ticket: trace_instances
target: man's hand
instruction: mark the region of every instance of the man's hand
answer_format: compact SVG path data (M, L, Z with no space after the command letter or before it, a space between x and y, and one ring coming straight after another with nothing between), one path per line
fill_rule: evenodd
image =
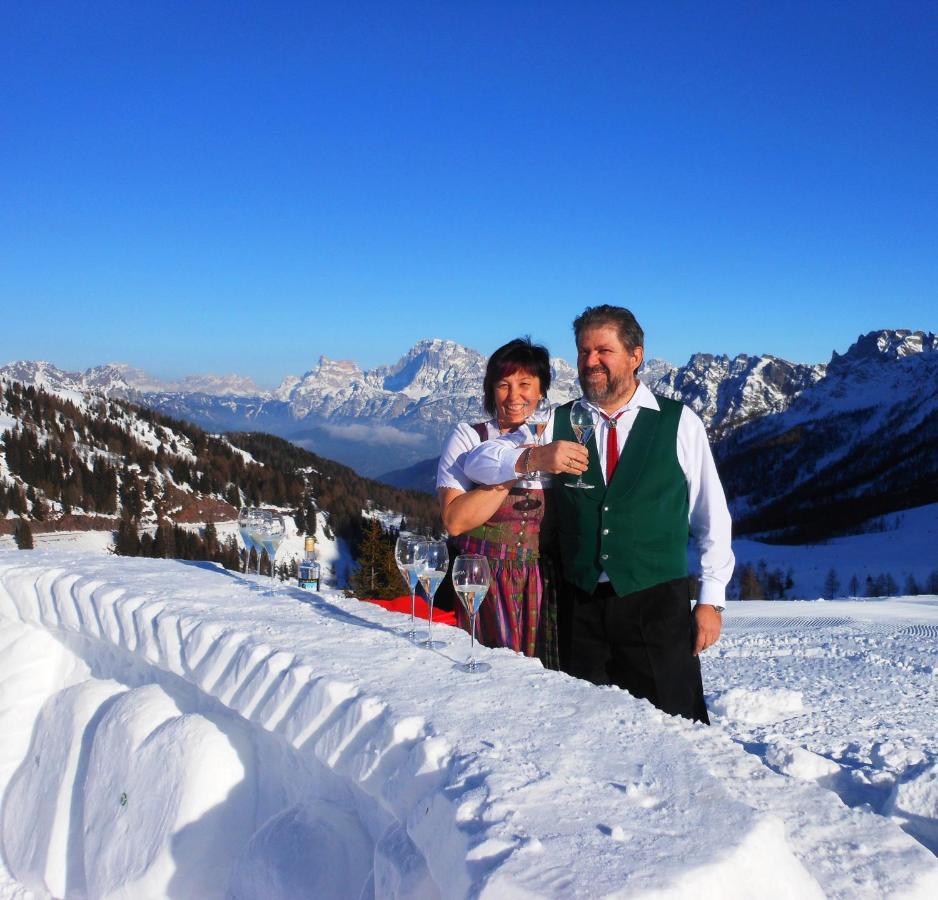
M713 606L699 603L695 607L694 612L696 627L696 637L694 649L695 656L712 646L719 638L722 624L721 615Z
M571 474L580 475L588 469L588 450L581 444L569 441L558 440L545 445L532 448L528 469L556 474Z

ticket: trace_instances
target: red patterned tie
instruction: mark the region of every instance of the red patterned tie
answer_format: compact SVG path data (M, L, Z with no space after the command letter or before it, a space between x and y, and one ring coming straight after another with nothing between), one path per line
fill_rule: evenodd
M617 434L617 422L624 410L612 417L608 416L601 412L599 412L607 424L606 480L606 484L610 483L618 461L619 455L619 444Z

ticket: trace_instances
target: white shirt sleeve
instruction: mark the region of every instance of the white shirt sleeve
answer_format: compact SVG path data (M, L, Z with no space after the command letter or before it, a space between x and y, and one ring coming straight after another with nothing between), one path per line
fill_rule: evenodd
M677 434L677 457L687 480L689 499L689 519L690 531L698 546L701 567L699 600L701 604L722 606L725 601L725 589L732 575L735 561L731 546L731 519L724 493L716 468L703 422L689 407L685 406L682 411Z
M475 483L489 485L500 484L520 477L515 469L516 463L523 451L523 447L534 443L533 434L525 427L516 432L505 434L480 444L465 456L463 463L465 474ZM541 444L549 443L552 438L553 415L541 436Z
M463 463L469 451L480 444L480 437L473 427L466 423L459 423L446 440L439 459L436 485L437 489L444 488L454 488L467 492L475 486L474 481L464 472Z

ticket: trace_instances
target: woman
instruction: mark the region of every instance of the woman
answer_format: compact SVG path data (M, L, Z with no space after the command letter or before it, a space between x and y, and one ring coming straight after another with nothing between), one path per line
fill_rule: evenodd
M529 656L538 656L547 668L558 668L555 580L550 557L546 552L545 503L547 496L540 481L520 479L493 486L475 485L463 473L460 460L481 442L518 429L528 429L524 422L549 387L551 377L548 350L526 339L515 339L496 350L488 361L483 384L483 406L491 419L477 424L460 423L446 440L438 467L437 486L444 525L451 535L456 535L460 553L478 553L488 558L493 582L477 617L478 639L487 646L508 647ZM457 603L457 618L468 629L468 617Z

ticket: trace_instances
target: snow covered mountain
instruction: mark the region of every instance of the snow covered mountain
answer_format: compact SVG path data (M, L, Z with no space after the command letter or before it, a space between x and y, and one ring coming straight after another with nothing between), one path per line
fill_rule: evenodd
M770 355L753 357L743 354L733 358L697 353L683 367L663 370L657 377L646 378L654 391L686 403L703 419L712 437L718 437L747 421L767 415L784 411L801 392L824 377L826 367L822 365L795 364Z
M767 532L798 542L846 529L869 517L938 501L938 341L933 333L904 331L877 331L860 337L843 356L835 353L824 376L794 398L786 410L742 425L715 445L716 458L735 514L736 533Z
M128 365L99 366L81 374L63 372L48 363L19 362L0 368L0 376L55 391L90 391L128 399L211 430L260 430L285 437L321 455L348 464L363 474L372 476L403 469L436 456L441 442L457 421L482 419L481 398L485 356L453 341L434 338L420 341L394 364L366 370L353 361L323 358L303 376L288 375L274 391L262 391L249 379L238 376L190 376L175 383L163 383ZM702 417L715 441L745 424L785 412L803 393L827 380L829 368L838 384L844 367L853 371L853 379L878 377L875 365L865 376L860 371L873 362L893 362L927 353L935 347L933 334L889 329L863 336L844 356L834 353L830 364L797 364L772 356L721 356L698 352L681 368L659 359L647 360L641 375L653 390L687 403ZM580 394L575 371L564 359L554 358L551 399L559 403Z
M148 395L173 394L205 394L218 397L249 397L268 396L249 378L237 375L190 375L177 382L163 382L142 370L123 363L112 363L93 367L82 373L67 372L46 361L16 361L0 368L0 378L42 388L52 393L87 392L110 398L137 400Z

